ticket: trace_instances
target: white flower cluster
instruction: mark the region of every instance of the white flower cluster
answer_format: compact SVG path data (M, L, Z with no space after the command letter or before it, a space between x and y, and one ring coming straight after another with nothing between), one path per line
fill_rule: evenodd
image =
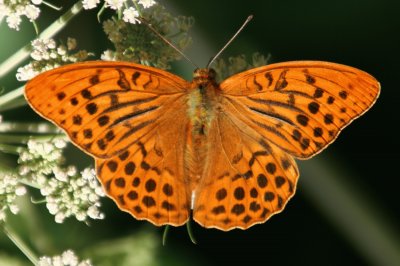
M105 0L105 7L107 7L114 10L120 10L124 9L123 12L123 20L126 22L134 24L139 23L140 23L139 16L139 12L136 8L132 7L124 8L126 6L127 0ZM84 10L85 9L92 9L96 7L100 2L100 0L82 0ZM157 3L153 0L133 0L134 2L139 4L144 8L148 8L156 4Z
M67 218L74 215L78 221L85 221L89 218L96 219L104 219L104 214L100 212L99 207L101 206L100 199L104 194L102 188L97 180L93 169L86 168L78 175L76 168L71 166L66 169L63 169L58 167L53 169L53 171L55 178L40 177L37 181L41 188L40 191L42 195L46 197L46 205L50 213L55 215L55 220L57 223L61 223Z
M79 262L78 258L72 250L66 250L68 251L64 251L61 255L57 256L50 257L46 256L40 257L39 261L38 266L92 266L92 264L90 260L86 260Z
M29 140L27 144L27 148L21 151L19 156L18 163L20 164L19 171L20 176L29 176L34 179L41 177L45 175L51 174L54 168L64 161L64 158L62 154L62 150L66 145L66 141L62 139L57 139L52 142L48 141Z
M35 5L40 5L42 1L40 0L0 0L0 22L5 16L9 28L14 29L18 31L20 24L22 20L20 17L25 16L32 22L37 19L40 13L40 9Z
M19 212L19 208L15 202L17 197L22 196L26 194L26 190L25 186L21 185L18 180L18 176L8 173L0 172L0 221L4 221L6 218L6 213L9 209L11 213L16 214Z
M101 56L101 60L108 61L117 61L116 56L114 51L107 49L109 50L105 50Z
M68 38L66 45L61 45L57 46L56 42L52 39L36 39L31 42L32 48L31 57L34 61L22 67L18 68L17 72L16 77L18 81L24 81L29 80L34 77L40 73L57 67L64 64L68 63L72 63L86 59L89 54L84 51L70 55L67 53L70 51L76 49L76 40L72 38Z
M102 188L97 180L93 169L84 169L80 174L74 166L64 167L60 166L64 160L62 153L62 149L67 145L64 139L57 139L53 141L44 141L30 140L27 144L27 148L20 152L19 163L19 175L35 183L40 189L41 194L45 197L46 205L50 213L54 215L56 223L61 223L67 218L74 215L78 221L85 221L89 218L96 219L103 219L105 215L98 210L101 205L100 198L105 196Z

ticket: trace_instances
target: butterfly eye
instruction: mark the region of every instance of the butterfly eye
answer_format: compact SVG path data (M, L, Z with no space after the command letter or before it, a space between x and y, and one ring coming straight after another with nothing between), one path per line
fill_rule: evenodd
M208 75L210 79L215 79L217 75L216 71L214 69L210 68L208 73L210 73Z

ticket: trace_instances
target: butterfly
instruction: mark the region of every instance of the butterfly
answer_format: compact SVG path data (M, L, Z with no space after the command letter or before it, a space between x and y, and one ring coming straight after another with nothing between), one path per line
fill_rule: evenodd
M245 229L255 224L263 223L273 215L282 211L290 198L294 195L299 174L294 158L307 159L317 154L334 141L342 129L369 109L375 103L380 91L380 84L374 77L356 68L334 63L315 61L296 61L272 64L248 70L230 77L218 84L213 68L196 69L191 82L163 70L133 63L95 61L67 65L42 73L27 83L24 96L35 111L64 130L75 145L95 159L97 176L108 196L115 201L119 208L140 220L147 220L156 225L169 225L178 226L187 222L192 212L194 221L207 228L216 228L226 231L236 228Z

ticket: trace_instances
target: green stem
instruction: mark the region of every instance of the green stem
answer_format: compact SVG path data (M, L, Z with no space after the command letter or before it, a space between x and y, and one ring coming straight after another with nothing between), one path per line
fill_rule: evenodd
M6 235L20 250L34 265L38 265L38 261L39 262L37 257L19 237L8 227L3 223L2 226L3 231Z
M27 102L24 97L19 97L4 105L0 106L0 113L10 110L25 106L27 105Z
M66 26L71 19L77 15L81 11L83 6L81 1L76 2L70 9L54 22L40 34L39 33L38 38L43 39L48 39L52 37ZM31 44L29 43L22 48L0 64L0 79L4 76L18 65L29 56L31 49Z
M61 130L49 123L44 122L42 123L37 123L13 122L9 122L3 121L0 125L0 135L1 137L1 133L25 133L47 134L52 136L56 135L57 136L64 136L64 135Z
M101 23L101 16L103 13L105 9L106 5L106 4L105 2L97 14L97 18L99 23Z
M5 111L1 108L5 105L23 95L24 87L25 86L22 86L17 89L11 91L1 96L0 97L0 110L3 111ZM0 67L0 72L1 70L1 65Z
M34 21L32 21L32 24L34 28L36 35L40 34L39 33L39 28L36 22Z
M141 8L139 6L137 2L138 1L132 0L133 4L135 7L135 8L138 12L140 17L143 17L142 14Z
M0 151L4 152L5 153L17 155L19 155L22 149L21 147L16 147L18 146L4 144L0 143Z
M20 183L33 188L37 189L41 189L41 186L37 183L35 183L30 180L23 178L25 179L20 179L18 180L19 182ZM33 200L31 197L31 202L36 204L37 203L42 203L46 202L45 198L44 200Z
M62 7L58 7L48 2L44 1L41 2L51 8L56 10L59 11L63 8Z
M32 139L37 140L54 140L58 138L66 139L64 135L52 134L54 135L39 135L35 136L29 135L18 135L4 134L0 134L0 143L27 143L28 141Z

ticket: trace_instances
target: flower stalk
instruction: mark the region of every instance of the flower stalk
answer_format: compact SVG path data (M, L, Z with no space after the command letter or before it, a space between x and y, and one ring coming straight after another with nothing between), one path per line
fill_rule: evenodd
M33 252L16 233L3 222L2 224L1 222L1 226L5 235L12 241L27 258L31 261L33 265L38 265L39 261L38 258Z

